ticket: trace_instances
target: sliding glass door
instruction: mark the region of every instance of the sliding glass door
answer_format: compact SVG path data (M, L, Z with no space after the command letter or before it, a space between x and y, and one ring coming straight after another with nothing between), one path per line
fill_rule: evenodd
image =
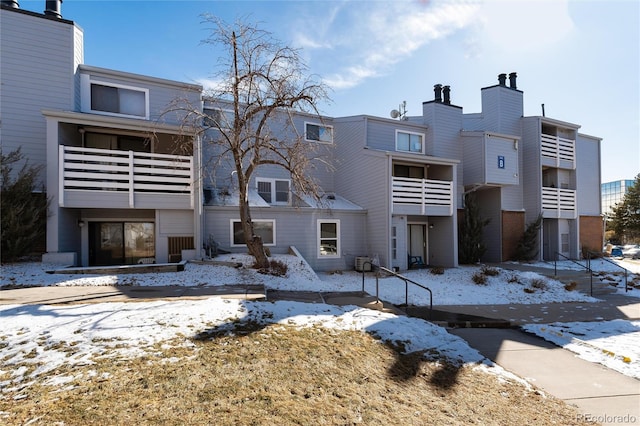
M89 266L122 265L127 264L148 263L155 258L155 252L154 223L150 222L89 222Z

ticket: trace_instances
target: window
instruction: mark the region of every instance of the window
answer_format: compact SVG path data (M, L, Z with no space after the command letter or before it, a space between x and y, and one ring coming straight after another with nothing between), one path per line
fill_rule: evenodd
M420 153L424 153L424 145L423 143L424 135L419 133L413 133L401 131L396 131L396 150L401 151L413 152Z
M256 181L258 193L267 203L274 205L288 205L290 200L290 181L288 180L267 179L261 178L256 178Z
M310 123L305 123L305 139L309 141L313 141L327 143L333 143L333 126L327 126Z
M209 109L205 108L203 111L207 117L204 120L203 124L207 127L221 129L229 129L233 127L234 121L234 115L233 111L220 109Z
M318 258L336 258L340 257L340 221L336 220L318 220L317 230L318 244Z
M90 111L123 115L141 118L148 118L148 90L105 83L91 82L90 87Z
M254 230L255 234L261 236L265 246L275 246L275 220L264 220L258 219L253 221ZM239 220L231 220L231 246L234 247L242 246L246 244L241 224Z

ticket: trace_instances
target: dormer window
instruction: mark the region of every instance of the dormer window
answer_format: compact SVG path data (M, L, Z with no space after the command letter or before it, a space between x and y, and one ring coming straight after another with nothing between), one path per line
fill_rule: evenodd
M424 153L424 135L420 133L408 132L397 130L396 133L396 150L417 153Z
M256 178L256 181L258 193L268 204L275 205L288 205L290 202L290 181L288 180L269 179L261 178Z
M83 86L82 111L86 112L145 119L149 119L149 93L148 89L141 88L102 81L92 80L89 75L83 75Z
M230 110L218 109L214 109L204 108L203 112L206 116L203 123L206 127L223 130L233 128L234 122L234 112Z

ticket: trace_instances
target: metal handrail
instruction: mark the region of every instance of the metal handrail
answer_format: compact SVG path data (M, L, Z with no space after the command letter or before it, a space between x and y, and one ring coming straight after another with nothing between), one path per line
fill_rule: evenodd
M586 269L586 272L588 272L590 277L590 296L593 297L593 272L590 267L590 263L589 262L585 265L566 256L559 252L555 252L554 269L554 276L558 277L557 276L557 266L558 256L570 261Z
M628 276L629 270L618 264L610 260L603 257L601 253L594 252L590 251L587 251L587 261L589 265L589 269L591 269L590 266L592 255L595 255L595 257L610 263L624 270L625 282L625 292L628 292L629 288L628 287Z
M386 268L372 263L367 261L362 264L362 291L365 292L365 281L364 276L365 272L365 265L370 265L372 272L375 271L376 275L376 301L380 303L379 292L379 284L380 270L390 275L397 277L405 282L405 306L409 307L408 300L408 284L410 283L428 291L430 296L429 313L429 319L432 319L433 303L433 297L432 290L429 288L398 273Z

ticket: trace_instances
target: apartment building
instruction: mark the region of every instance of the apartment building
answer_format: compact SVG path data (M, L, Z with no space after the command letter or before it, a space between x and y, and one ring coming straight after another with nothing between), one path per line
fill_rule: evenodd
M45 181L47 196L51 199L50 214L47 220L46 251L43 261L74 265L105 265L171 261L180 257L183 249L194 249L200 239L201 192L197 186L199 165L198 138L186 134L179 117L162 114L170 101L178 96L190 98L196 105L200 100L202 90L200 86L83 65L83 30L74 22L60 17L60 2L47 2L44 14L22 10L13 2L3 2L0 17L2 96L1 111L3 152L10 152L20 147L31 165L46 165Z
M499 74L497 84L480 89L482 112L469 114L451 102L451 86L434 85L433 99L423 102L422 115L388 118L371 116L321 117L293 112L291 125L279 128L281 139L303 138L315 166L309 169L321 189L319 200L296 192L290 175L278 167L260 167L250 182L250 205L256 228L271 253L287 253L293 246L315 270L351 269L372 258L381 265L403 270L419 264L450 267L458 266L458 221L463 212L465 194L475 193L483 218L491 219L483 234L487 250L481 261L509 261L526 226L542 214L539 259L580 258L582 249L598 250L602 240L602 219L600 215L600 138L579 133L579 125L544 116L523 116L523 91L517 88L517 74ZM3 100L1 106L3 151L21 146L32 163L46 165L45 185L52 204L47 226L47 261L78 265L157 263L203 257L212 246L233 252L246 251L239 223L237 178L230 160L214 143L217 129L201 134L196 127L185 132L180 116L163 114L176 97L186 98L214 120L222 120L230 111L222 100L203 98L201 86L95 67L83 63L82 28L60 16L59 1L45 14L23 11L9 1L2 1L1 16Z

